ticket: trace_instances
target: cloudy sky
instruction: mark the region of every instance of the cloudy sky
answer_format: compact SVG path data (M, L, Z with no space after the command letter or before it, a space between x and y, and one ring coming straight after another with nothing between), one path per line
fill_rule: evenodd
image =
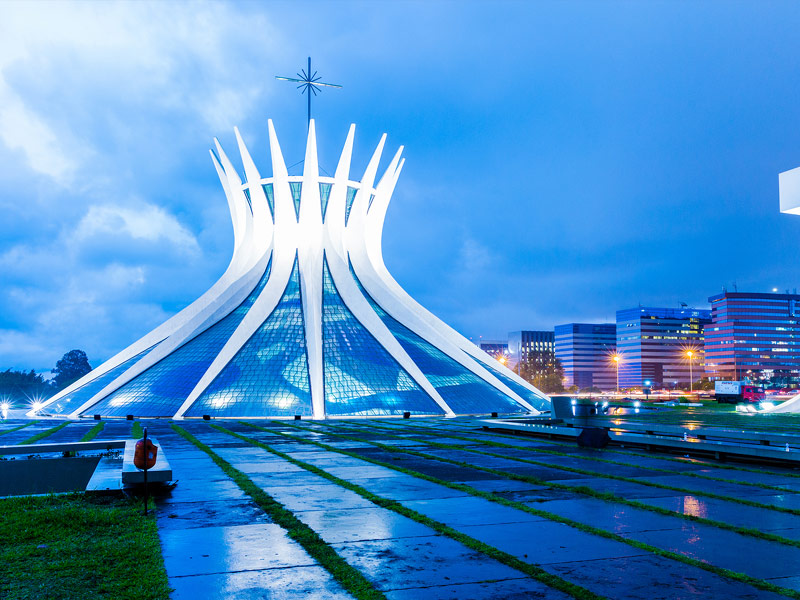
M549 328L563 322L613 320L615 310L636 305L702 305L724 285L759 291L800 287L798 252L800 218L778 214L777 174L800 165L800 4L793 2L584 2L76 3L0 2L0 367L49 369L66 350L83 348L95 366L200 295L224 271L233 245L226 203L207 152L215 135L235 155L234 125L238 125L258 162L268 172L266 118L274 119L289 165L303 159L306 105L291 85L274 80L276 74L293 75L311 54L324 80L344 84L343 90L325 91L315 108L322 166L332 172L350 122L358 124L353 172L360 172L383 131L388 133L388 155L404 143L408 159L388 215L384 240L387 266L412 295L464 334L495 339L514 329Z

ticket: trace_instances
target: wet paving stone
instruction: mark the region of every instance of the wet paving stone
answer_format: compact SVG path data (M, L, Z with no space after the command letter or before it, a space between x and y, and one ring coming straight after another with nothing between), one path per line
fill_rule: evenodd
M518 579L521 573L443 536L406 538L334 544L335 550L382 590L394 590L425 587L455 583L471 583L507 579Z
M296 512L296 516L316 531L324 532L324 540L332 544L347 542L402 538L411 537L429 537L433 533L430 528L390 511L373 506L356 510L332 510L302 511Z
M572 562L544 565L545 570L565 578L594 592L609 598L623 598L627 600L686 600L735 598L743 600L785 600L785 596L762 591L749 585L728 579L689 565L651 555L591 561L581 560Z
M218 600L226 598L242 600L349 600L353 597L342 589L338 583L332 579L326 570L317 566L303 566L286 569L277 568L273 569L177 577L170 579L170 584L174 589L171 595L171 600Z
M226 526L270 523L271 521L263 511L250 501L224 501L213 500L205 502L173 503L164 506L159 519L159 527L161 531L180 529L205 528L210 523L220 526Z
M421 598L428 600L537 600L541 599L566 600L572 597L548 587L530 578L523 579L511 579L474 583L467 583L419 588L411 588L389 591L384 594L388 600L417 600Z
M314 565L315 561L297 544L289 539L282 528L273 524L251 524L246 525L160 530L165 566L170 577L289 567Z
M518 523L544 520L543 518L526 512L494 503L485 499L473 496L469 496L455 499L406 500L402 502L403 505L454 528L471 525Z

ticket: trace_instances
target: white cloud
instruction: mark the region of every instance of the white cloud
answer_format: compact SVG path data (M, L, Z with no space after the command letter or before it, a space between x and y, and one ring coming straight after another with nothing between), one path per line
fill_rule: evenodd
M194 255L199 254L200 249L196 239L176 218L161 208L150 204L146 204L136 208L108 205L92 205L78 224L74 236L75 240L82 242L98 235L127 235L134 239L152 242L164 240L183 252Z

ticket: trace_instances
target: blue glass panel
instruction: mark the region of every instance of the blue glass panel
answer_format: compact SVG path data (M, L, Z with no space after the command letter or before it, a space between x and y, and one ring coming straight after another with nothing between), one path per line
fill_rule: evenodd
M296 212L296 216L299 220L299 214L301 198L302 188L302 182L291 182L290 186Z
M528 402L536 409L546 411L551 409L550 401L545 397L537 394L516 381L502 371L502 369L486 363L480 362L480 364L489 370L515 393Z
M252 205L251 194L249 188L244 188L244 194L248 203L249 209L250 207L250 211L252 214Z
M221 417L237 417L313 415L312 407L298 266L296 261L283 297L270 315L185 414L189 416L199 417L206 414Z
M141 358L158 345L156 344L136 355L105 373L90 381L84 384L80 387L51 405L47 406L43 413L48 414L68 414L76 409L91 398L137 362Z
M351 264L351 273L368 301L428 380L437 390L445 401L456 414L523 413L528 411L511 398L501 392L437 348L410 330L386 313L369 295L363 287L352 269Z
M345 221L345 225L347 224L354 200L357 192L357 188L352 187L348 186L347 191L346 200Z
M353 315L343 302L330 275L326 261L324 265L323 298L323 349L326 413L330 415L399 415L406 411L416 414L444 414L442 410Z
M274 199L273 184L262 184L263 189L265 193L271 214L274 219Z
M244 301L227 316L171 353L154 365L89 409L86 413L112 416L123 416L129 414L145 417L169 417L175 414L243 319L269 278L270 269L269 265L256 287Z
M375 194L371 194L369 200L368 207L368 211L370 207L371 209L371 206L374 200L375 196Z
M320 183L320 192L322 212L322 216L324 221L325 216L330 193L331 189L331 184L327 183Z

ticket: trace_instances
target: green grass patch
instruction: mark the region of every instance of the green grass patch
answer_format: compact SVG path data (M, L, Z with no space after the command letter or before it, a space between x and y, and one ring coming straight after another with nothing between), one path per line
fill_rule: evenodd
M115 600L168 600L170 590L163 562L155 519L142 516L141 504L127 499L73 494L53 496L0 499L0 598L7 600L39 599L58 600L108 599Z
M21 430L22 429L35 424L39 422L37 421L31 421L7 430L1 431L0 432L0 436Z
M133 439L143 439L144 432L140 422L139 421L135 421L132 426L131 435Z
M93 440L104 428L104 421L100 421L90 429L80 440L81 442L85 442Z
M699 568L727 578L751 585L759 589L778 593L800 600L800 592L791 589L778 586L770 582L695 559L679 553L666 550L589 525L498 496L490 492L485 492L468 485L455 483L373 458L367 457L320 442L293 435L273 429L269 429L250 423L242 422L250 427L278 435L299 442L316 446L329 451L357 458L370 463L385 467L428 481L454 489L557 522L562 523L579 530L609 539ZM478 467L465 462L442 458L412 450L404 449L354 437L338 434L328 434L341 438L369 444L393 453L407 454L430 460L434 460L468 468L474 468L493 473L505 478L518 480L545 485L555 486L537 478L507 473L497 470ZM276 422L275 425L300 429L307 428L284 422ZM578 489L565 487L571 491Z
M478 540L442 523L404 506L397 501L377 495L358 485L335 476L315 466L292 457L250 437L242 435L217 425L210 425L215 429L259 447L293 464L317 475L341 487L349 490L380 507L390 510L425 525L450 538L476 551L480 552L533 578L552 588L560 590L580 600L600 600L604 597L552 574L537 566L523 561L512 555Z
M49 436L71 424L71 421L65 421L54 427L41 432L25 440L18 443L20 445L34 444L39 441L48 437Z
M684 513L649 504L636 500L631 500L610 492L599 492L587 486L572 486L554 483L538 478L515 474L496 468L488 469L468 463L457 461L464 466L503 475L504 477L517 479L559 490L571 491L608 502L622 504L666 516L674 517L723 529L744 535L800 548L800 540L791 539L756 529L732 525L726 522ZM475 450L465 447L438 443L426 440L391 434L383 434L389 437L420 442L437 448L473 452L479 454L563 470L572 470L567 467L560 467L546 463ZM325 423L314 424L339 429L348 429L344 427ZM720 496L731 501L740 501L728 496ZM565 457L576 458L572 455L553 453ZM425 454L426 457L440 460L437 456ZM639 482L634 478L625 478L626 481ZM784 493L787 491L783 488L774 488ZM506 447L521 449L515 446L500 445ZM609 478L616 479L616 476L603 476ZM708 495L697 492L693 495ZM479 439L474 442L482 443Z
M287 531L288 536L297 542L350 593L359 600L385 600L384 594L375 588L372 583L346 561L310 527L301 521L290 511L260 488L244 473L234 467L186 430L175 424L171 424L172 429L205 453L247 494L258 504L273 521Z

